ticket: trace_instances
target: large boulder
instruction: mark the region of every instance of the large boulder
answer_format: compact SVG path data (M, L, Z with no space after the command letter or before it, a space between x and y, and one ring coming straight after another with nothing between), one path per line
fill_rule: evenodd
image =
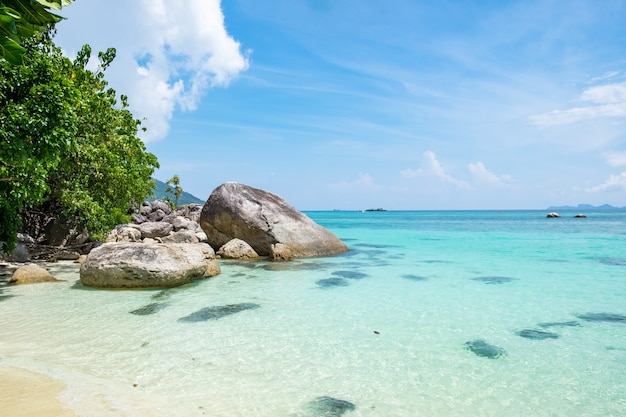
M239 183L230 182L221 185L213 191L203 208L200 217L200 224L207 236L208 242L214 249L218 249L232 239L237 238L247 242L260 256L269 256L273 245L280 243L288 247L295 258L333 255L349 250L333 233L314 222L308 217L291 206L287 202L277 195Z
M82 283L87 286L105 288L132 288L171 287L178 286L199 279L219 274L220 270L213 250L208 244L191 244L169 243L160 244L115 242L105 244L91 251L80 267L80 278Z

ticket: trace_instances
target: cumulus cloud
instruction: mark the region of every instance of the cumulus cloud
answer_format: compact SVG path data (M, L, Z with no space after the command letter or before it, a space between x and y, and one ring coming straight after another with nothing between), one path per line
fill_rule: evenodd
M492 172L487 169L482 162L468 164L468 170L475 178L488 183L495 185L503 185L511 181L511 177L507 175L501 175L499 176Z
M438 160L436 154L431 151L426 151L423 155L424 163L423 168L415 169L409 169L401 171L401 175L406 178L410 178L418 176L428 176L426 175L434 176L441 180L442 182L450 184L462 189L471 189L470 183L460 180L448 174Z
M597 119L602 118L617 118L626 117L626 83L613 83L604 85L591 87L586 90L581 94L580 99L585 105L563 110L555 110L547 113L536 115L530 117L531 122L536 125L542 127L546 127L556 125L572 124L577 122Z
M149 130L141 135L144 141L156 140L167 136L171 119L175 111L193 111L211 88L227 86L249 67L249 52L242 51L241 45L227 32L220 0L110 0L106 2L78 2L67 8L68 20L60 23L57 38L61 47L70 56L76 53L85 42L91 44L95 51L113 47L117 50L116 59L107 71L106 78L119 93L128 95L130 108L136 118L145 119L143 125Z
M219 0L191 0L176 2L161 0L142 0L138 9L140 25L142 32L141 43L131 42L129 46L133 46L131 53L136 57L135 64L136 82L131 87L132 107L135 113L146 118L149 129L144 139L148 141L161 138L166 135L172 115L176 108L187 111L196 109L199 102L210 87L226 86L249 66L249 59L240 51L240 44L227 33Z
M610 175L608 179L604 183L594 187L589 188L585 191L592 192L617 191L622 190L626 190L626 172L623 172L617 175Z

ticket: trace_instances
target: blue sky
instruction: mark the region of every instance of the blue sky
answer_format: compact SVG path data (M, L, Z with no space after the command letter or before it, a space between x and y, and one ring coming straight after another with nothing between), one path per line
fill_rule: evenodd
M407 0L134 0L78 0L60 13L69 19L58 25L57 43L72 57L84 42L99 50L114 46L119 54L106 76L117 92L127 94L133 111L149 130L143 137L149 150L157 155L162 166L155 176L164 181L178 173L184 189L204 200L222 182L236 181L276 193L300 210L385 208L390 209L540 209L553 205L598 204L626 205L626 1L610 0L437 1Z

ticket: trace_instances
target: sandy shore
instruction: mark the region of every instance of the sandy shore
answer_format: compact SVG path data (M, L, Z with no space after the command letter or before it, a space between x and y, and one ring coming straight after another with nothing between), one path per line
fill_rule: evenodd
M19 368L0 366L0 409L3 415L15 417L78 417L72 411L59 400L59 396L67 387L62 383L46 376L28 371Z

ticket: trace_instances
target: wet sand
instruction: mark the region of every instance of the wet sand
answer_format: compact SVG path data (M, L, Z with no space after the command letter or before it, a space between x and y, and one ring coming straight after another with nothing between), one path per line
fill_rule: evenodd
M65 384L44 375L31 372L19 368L0 366L0 409L3 415L15 417L78 417L70 409L59 400L59 396L66 388Z

